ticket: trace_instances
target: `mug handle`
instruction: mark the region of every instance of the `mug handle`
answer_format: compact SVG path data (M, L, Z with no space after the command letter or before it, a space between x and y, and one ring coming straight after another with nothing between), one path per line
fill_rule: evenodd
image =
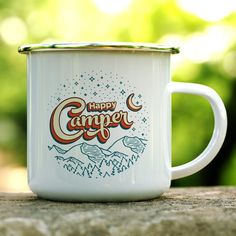
M170 93L179 93L194 94L199 95L205 98L209 101L213 111L214 117L214 129L213 134L209 143L203 152L193 160L185 164L177 166L171 168L172 180L188 176L197 172L203 168L211 162L216 155L220 149L223 143L226 134L227 124L227 117L225 108L223 103L219 95L212 89L207 86L198 84L191 83L175 82L170 82L169 87L170 89Z

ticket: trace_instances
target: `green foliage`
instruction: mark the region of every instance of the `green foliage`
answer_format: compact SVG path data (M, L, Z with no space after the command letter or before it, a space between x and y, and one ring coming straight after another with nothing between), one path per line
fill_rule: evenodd
M236 24L236 14L232 13L217 21L209 22L192 13L186 11L181 8L178 0L136 0L131 2L128 8L116 14L108 14L103 12L98 8L93 0L85 1L80 0L40 1L32 1L28 0L18 1L8 0L10 1L0 1L0 41L1 45L0 58L0 159L6 157L6 162L11 161L22 165L26 163L26 58L17 53L17 45L28 43L36 43L48 41L124 41L166 43L178 43L183 49L182 55L173 55L173 80L200 83L213 87L221 96L230 111L234 110L232 88L236 82L236 71L232 62L229 58L236 58L236 49L234 45L236 38L235 28ZM211 136L213 128L213 116L209 104L201 98L188 95L173 95L173 164L177 165L189 161L199 154L207 144ZM236 184L235 159L235 151L228 154L222 153L217 158L224 159L225 167L218 174L217 184ZM207 184L201 172L188 179L184 179L174 183L178 185L190 185ZM232 137L233 143L230 147L235 150L235 135ZM198 55L200 51L207 56ZM202 39L204 44L198 44ZM11 160L7 156L14 157ZM213 6L212 11L216 11ZM214 37L214 33L219 36Z

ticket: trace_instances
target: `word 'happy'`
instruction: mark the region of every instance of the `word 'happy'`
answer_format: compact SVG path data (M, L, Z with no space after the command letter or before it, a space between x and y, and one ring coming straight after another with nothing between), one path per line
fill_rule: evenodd
M100 111L98 112L105 111L114 111L116 107L117 102L104 102L100 103L90 102L87 104L87 111Z

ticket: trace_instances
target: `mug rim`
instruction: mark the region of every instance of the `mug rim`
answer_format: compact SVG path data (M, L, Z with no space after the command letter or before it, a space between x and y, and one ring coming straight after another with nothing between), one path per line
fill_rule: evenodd
M122 42L53 42L51 43L47 43L31 44L23 45L18 48L18 52L26 54L33 51L43 51L74 50L84 50L105 51L134 51L157 52L161 52L175 54L179 53L179 48L166 45L160 45L152 43L144 43Z

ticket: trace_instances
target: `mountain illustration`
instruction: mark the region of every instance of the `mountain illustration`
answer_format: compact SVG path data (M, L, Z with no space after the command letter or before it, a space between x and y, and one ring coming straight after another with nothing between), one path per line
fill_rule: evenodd
M124 136L116 141L107 149L102 148L97 145L92 145L85 143L78 144L74 146L67 150L65 150L55 145L48 146L49 151L56 159L58 164L68 171L74 174L90 178L103 178L113 176L126 170L132 166L138 160L145 149L147 140L136 137L132 137Z

